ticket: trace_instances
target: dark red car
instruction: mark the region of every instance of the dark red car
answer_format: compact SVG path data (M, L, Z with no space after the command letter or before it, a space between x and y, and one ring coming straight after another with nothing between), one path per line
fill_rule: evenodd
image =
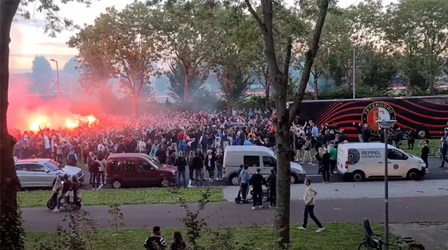
M137 153L119 153L117 154L112 154L107 158L106 173L106 183L111 184L113 188L132 187L149 187L160 186L164 187L169 186L176 182L177 170L174 166L162 164L156 159L145 154Z

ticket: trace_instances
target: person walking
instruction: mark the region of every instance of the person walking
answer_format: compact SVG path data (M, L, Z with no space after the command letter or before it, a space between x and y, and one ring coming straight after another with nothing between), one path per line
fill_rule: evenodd
M304 214L303 223L301 227L298 227L299 230L307 230L308 216L315 222L318 227L316 231L318 234L326 229L323 226L316 217L314 213L315 201L315 197L318 193L313 189L315 188L311 185L312 183L311 179L306 179L305 183L307 187L305 191L304 198L303 198L305 203Z

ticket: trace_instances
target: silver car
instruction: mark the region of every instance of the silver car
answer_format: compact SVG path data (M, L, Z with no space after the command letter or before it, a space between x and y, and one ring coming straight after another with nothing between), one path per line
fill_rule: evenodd
M72 166L66 166L62 165L55 161L51 159L23 159L15 161L16 172L21 184L21 188L40 187L52 187L54 183L56 176L66 174L70 176L76 175L81 184L84 180L84 174L81 168Z

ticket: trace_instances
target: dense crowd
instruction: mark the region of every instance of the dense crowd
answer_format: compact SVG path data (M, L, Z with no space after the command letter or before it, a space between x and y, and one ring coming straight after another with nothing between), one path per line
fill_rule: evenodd
M218 165L218 179L223 177L219 170L219 166L222 162L222 153L227 145L259 145L268 147L275 151L275 138L272 123L276 111L255 109L256 110L233 110L230 114L222 113L190 112L168 112L156 114L146 114L139 117L119 117L109 116L101 117L100 121L92 125L81 125L75 128L54 130L49 128L44 128L37 131L16 131L16 137L18 141L15 147L15 156L20 159L29 158L50 158L75 166L79 164L90 165L98 165L99 172L104 172L104 161L110 153L135 152L145 153L158 159L160 163L175 164L176 157L180 155L185 157L190 165L193 158L198 155L204 160L209 154L213 155L213 160L210 164L213 169L208 171L212 179L213 170ZM343 143L348 139L343 129L339 129L337 124L323 124L319 126L311 121L302 121L296 118L290 132L291 147L290 156L291 161L301 161L327 169L332 173L334 168L337 155L332 148L337 148L337 144ZM352 124L358 131L360 142L369 142L371 137L368 124ZM395 143L399 148L403 137L399 127L389 138L389 144ZM414 141L412 135L408 143L408 147L413 147ZM427 162L427 153L421 157ZM331 159L326 158L331 151Z

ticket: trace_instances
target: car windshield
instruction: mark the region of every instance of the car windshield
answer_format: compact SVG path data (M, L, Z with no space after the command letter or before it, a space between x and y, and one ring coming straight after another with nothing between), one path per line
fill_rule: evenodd
M153 157L149 157L151 163L157 167L157 168L161 168L162 166L162 164L158 161L159 160Z
M56 171L61 169L61 164L55 161L51 160L49 161L44 163L43 165L48 168L48 169L52 171Z

